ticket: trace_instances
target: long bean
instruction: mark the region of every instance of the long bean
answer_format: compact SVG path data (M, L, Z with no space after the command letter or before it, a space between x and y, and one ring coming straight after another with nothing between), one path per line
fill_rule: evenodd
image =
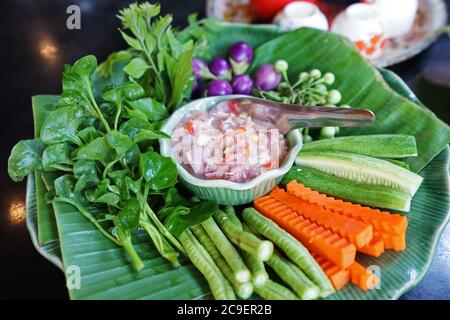
M264 284L269 278L269 276L264 266L264 262L256 257L248 253L249 252L242 251L243 258L250 270L252 275L252 280L254 287L259 286ZM252 232L248 225L244 224L243 226L243 230L247 232Z
M233 272L219 251L216 247L213 242L204 229L201 225L198 225L191 227L193 233L199 241L205 248L208 252L220 270L223 274L228 280L231 284L236 293L240 298L245 299L249 298L253 292L253 286L250 282L242 283L237 281L235 276Z
M298 297L289 289L269 279L264 285L255 288L255 292L264 299L269 300L298 300Z
M210 218L205 221L202 224L206 232L227 262L230 267L235 275L237 281L244 283L249 281L251 277L251 273L240 256L236 249L233 245L227 238L219 227L218 227L213 218Z
M180 236L179 238L184 247L189 258L194 265L205 277L208 283L214 298L218 300L228 300L235 299L234 293L226 279L212 266L209 260L211 257L205 259L205 252L200 249L201 245L191 232L190 230L185 230Z
M285 283L289 285L298 296L303 300L310 300L315 299L319 297L320 290L314 283L309 280L299 268L282 257L278 253L274 253L271 257L267 262L267 263L278 275Z
M261 234L266 238L274 242L300 269L304 271L308 278L312 280L320 289L320 296L323 297L335 292L333 286L324 272L305 247L297 240L281 228L271 220L265 217L256 210L252 208L246 208L243 212L243 218L249 225L252 229Z
M226 235L230 241L243 250L255 256L261 260L265 261L269 259L273 251L273 246L272 242L259 239L251 233L246 232L235 223L232 222L224 212L219 210L213 217L222 230Z
M226 206L224 209L224 211L231 222L233 222L241 231L243 228L242 223L238 217L233 206Z

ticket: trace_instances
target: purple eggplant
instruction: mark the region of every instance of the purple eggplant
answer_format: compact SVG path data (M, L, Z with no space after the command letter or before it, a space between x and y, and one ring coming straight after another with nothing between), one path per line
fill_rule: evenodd
M233 89L233 93L236 94L243 94L247 95L251 94L253 87L253 81L250 76L244 74L236 76L233 80L232 79L231 85Z
M230 80L231 80L231 67L229 63L225 58L221 57L216 57L211 61L209 65L209 69L213 75L221 79Z
M244 74L251 64L253 60L253 48L247 43L242 41L234 44L229 50L228 54L229 60L231 64L234 75L239 75Z
M221 79L217 79L219 80L214 80L210 82L207 86L206 90L207 96L214 96L229 95L233 93L233 89L229 82L225 80Z
M209 70L207 63L200 59L194 58L192 60L192 70L193 74L197 80L207 79L214 79L214 77Z
M254 77L255 79L255 83L256 87L264 91L270 91L276 89L280 83L282 78L280 74L276 71L274 66L270 64L265 64L258 68L256 72Z

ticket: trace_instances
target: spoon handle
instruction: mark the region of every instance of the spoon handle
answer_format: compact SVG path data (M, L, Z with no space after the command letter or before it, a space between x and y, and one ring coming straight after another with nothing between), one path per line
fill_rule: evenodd
M294 129L312 127L342 127L369 126L373 124L375 120L375 116L370 110L355 108L348 108L313 106L305 106L280 103L253 97L241 97L227 100L227 103L231 103L238 107L241 112L245 112L252 116L255 120L274 123L279 130L284 134Z

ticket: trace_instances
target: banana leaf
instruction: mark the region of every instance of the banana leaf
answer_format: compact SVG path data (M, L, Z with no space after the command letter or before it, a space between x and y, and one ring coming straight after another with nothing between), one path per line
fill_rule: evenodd
M52 180L50 173L40 172L36 172L34 177L35 187L38 194L43 195L36 199L38 227L38 240L40 244L44 244L48 242L58 240L58 236L55 217L51 203L49 203L45 197L45 195L48 191L43 179L44 174L48 180ZM35 137L39 137L41 126L47 116L55 107L55 105L59 99L59 96L51 95L37 95L32 98L32 106L33 112Z
M35 175L31 174L27 179L26 209L26 222L27 228L30 234L33 244L38 252L57 267L62 270L63 268L61 257L60 245L59 244L59 239L45 241L40 243L38 233L39 233L38 218L38 208L37 202L39 198L43 198L43 193L39 192L36 188L35 179Z
M270 40L284 33L282 30L274 25L259 25L237 24L232 24L219 20L209 19L205 19L185 29L179 34L179 38L183 41L186 41L191 38L199 39L203 39L207 41L207 46L206 50L201 50L202 48L197 49L197 56L206 59L218 56L226 56L229 47L239 40L243 40L249 43L254 47L257 47Z

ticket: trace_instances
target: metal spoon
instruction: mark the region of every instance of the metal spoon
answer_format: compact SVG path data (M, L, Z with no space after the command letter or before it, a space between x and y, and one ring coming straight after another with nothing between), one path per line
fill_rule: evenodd
M232 98L223 101L216 105L226 104L236 112L244 112L250 115L254 121L273 124L279 129L283 135L294 129L310 127L340 127L369 126L373 124L375 120L375 116L371 111L366 109L311 106L306 106L287 104L251 97L243 97L239 98Z

